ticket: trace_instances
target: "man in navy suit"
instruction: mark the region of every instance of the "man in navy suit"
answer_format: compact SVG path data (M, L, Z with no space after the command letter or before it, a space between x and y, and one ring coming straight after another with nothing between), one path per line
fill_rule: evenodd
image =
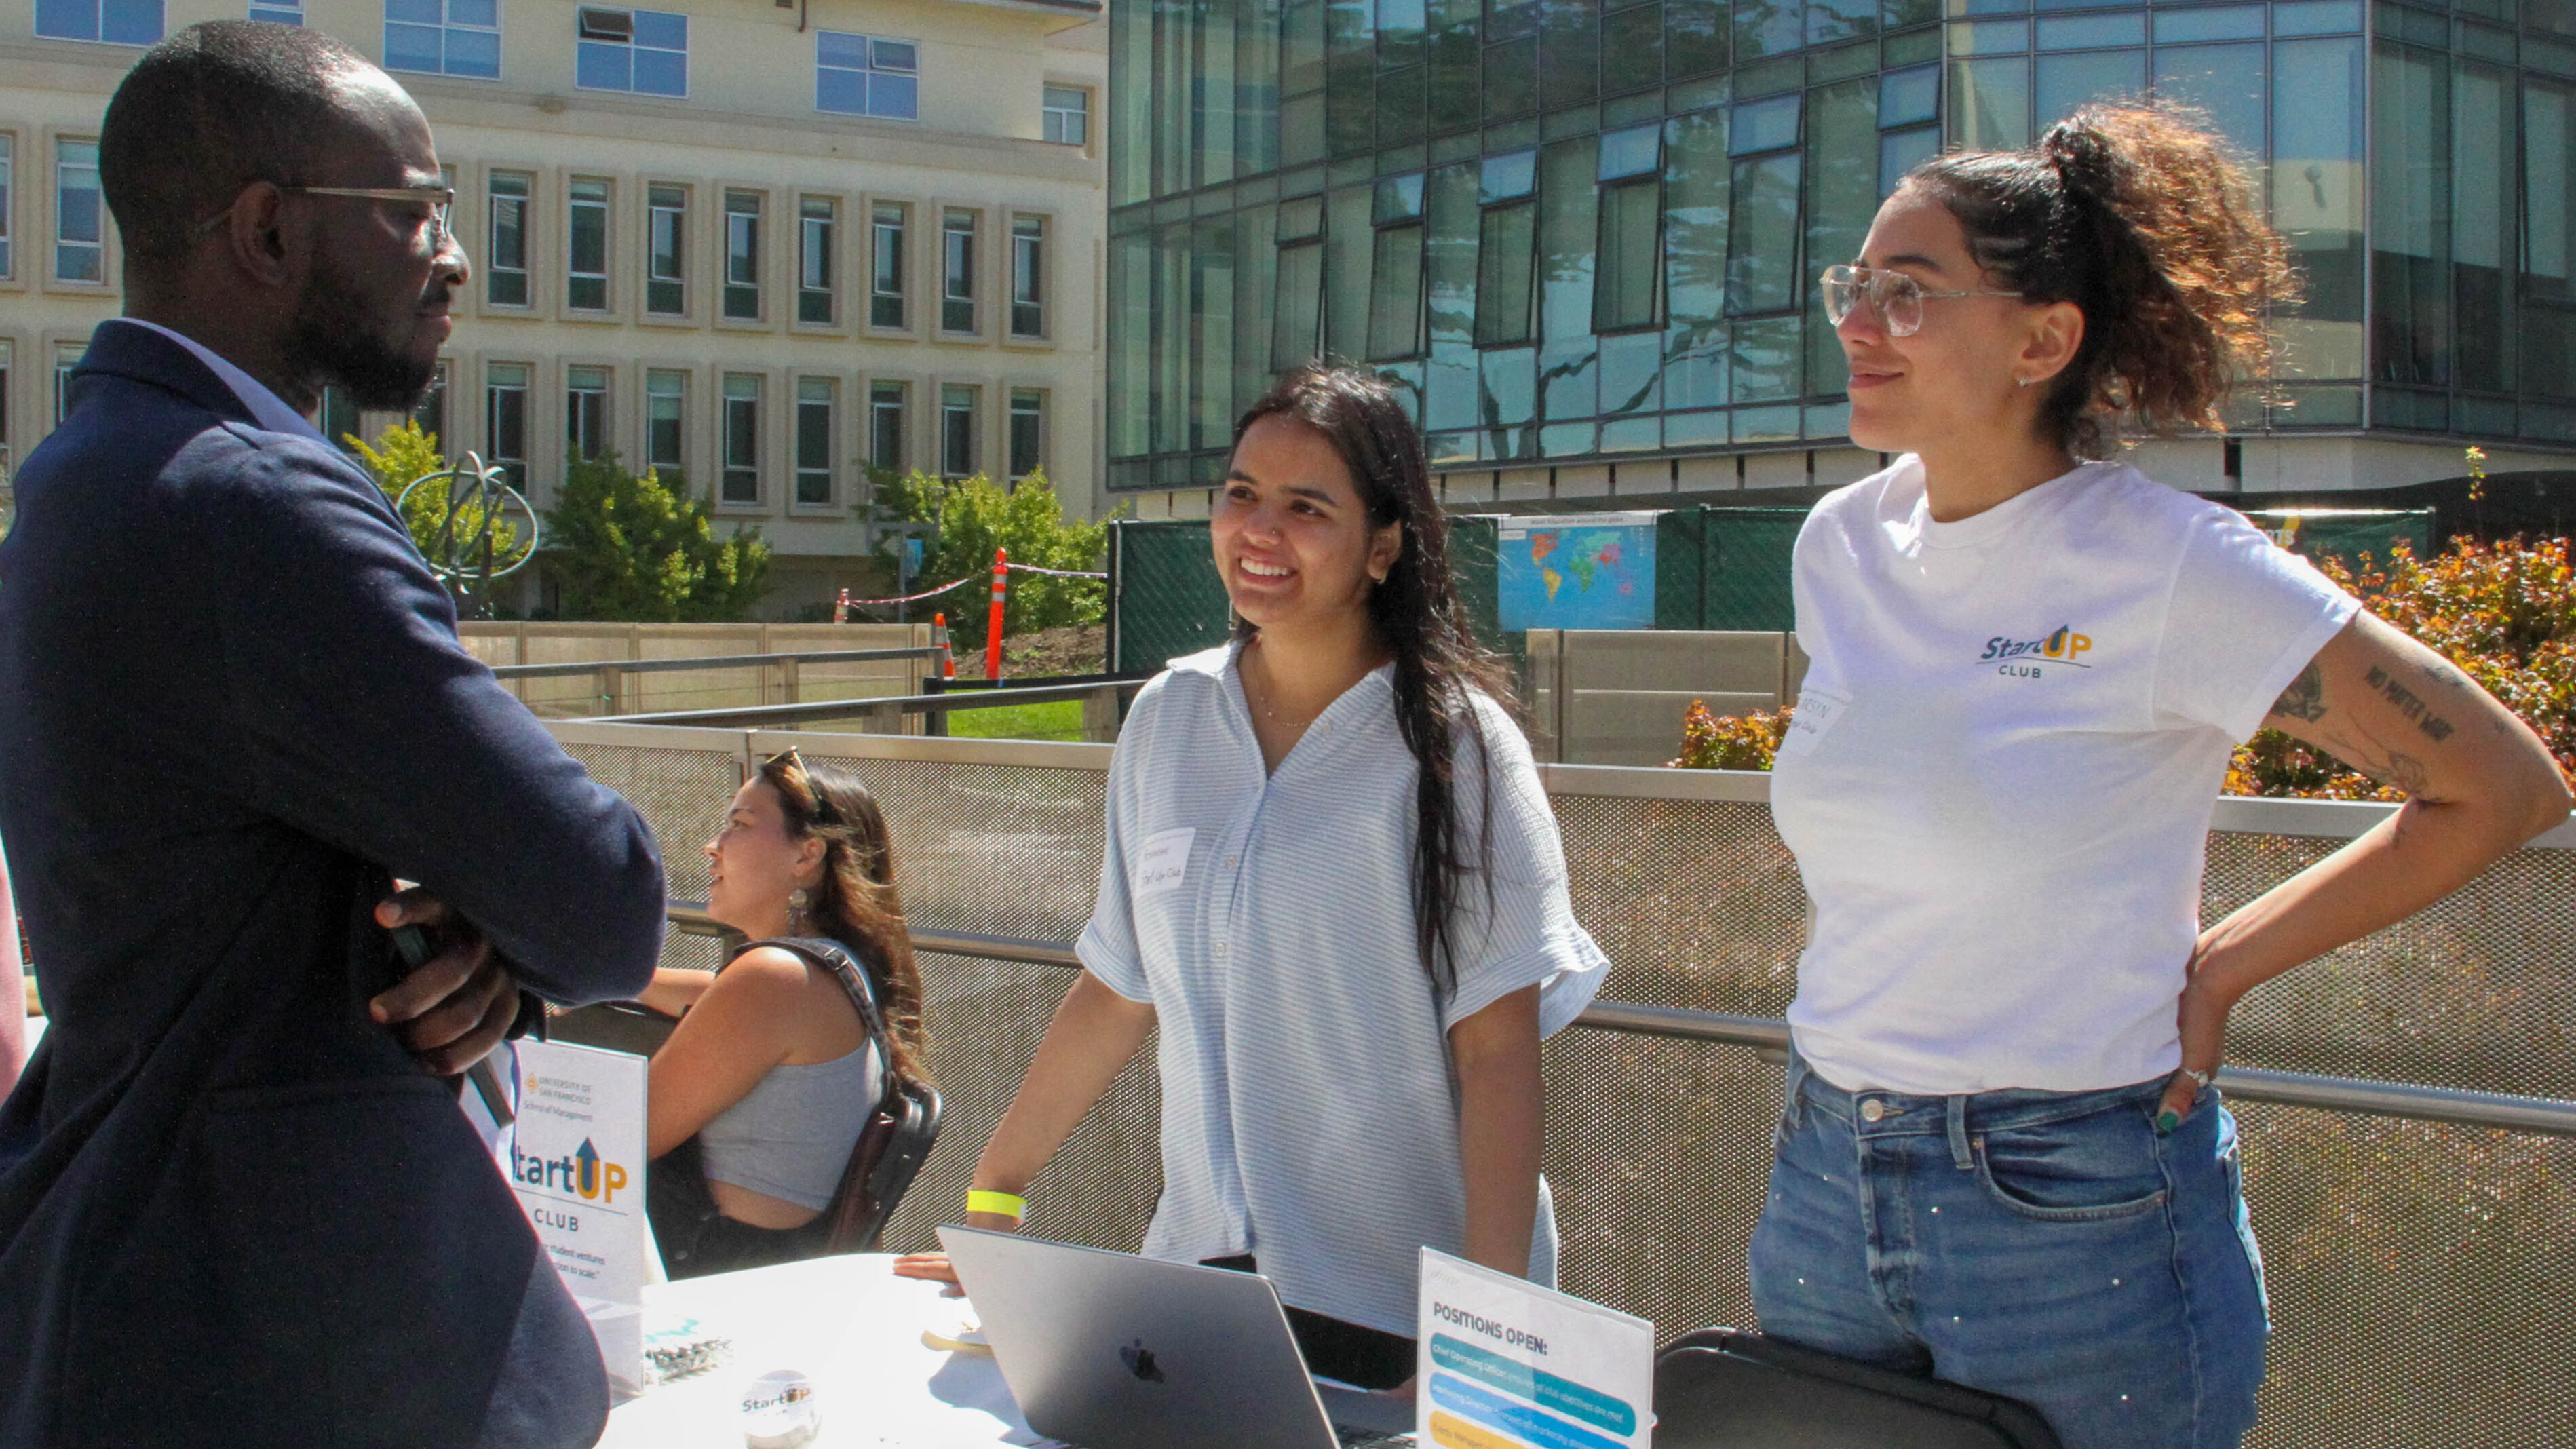
M300 28L231 21L194 26L143 56L110 104L102 131L102 184L125 244L128 317L100 325L73 380L69 415L19 472L17 523L0 552L0 821L53 1025L0 1116L0 1445L589 1445L608 1407L596 1344L445 1081L499 1041L528 990L565 1003L635 995L651 976L663 924L662 867L645 823L579 767L456 641L451 605L378 489L307 422L326 384L373 408L412 406L428 381L468 264L446 230L447 195L425 120L402 89L350 50ZM428 966L406 973L383 926L428 923L443 944ZM421 882L419 891L385 902L388 878Z

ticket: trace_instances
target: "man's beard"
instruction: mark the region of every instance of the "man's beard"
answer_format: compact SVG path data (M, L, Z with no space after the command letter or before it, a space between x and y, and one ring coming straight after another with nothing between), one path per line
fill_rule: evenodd
M360 320L370 313L368 302L335 263L323 258L312 274L283 343L288 375L341 389L359 409L409 411L420 405L435 375L436 359L415 359L398 351L380 335L365 328Z

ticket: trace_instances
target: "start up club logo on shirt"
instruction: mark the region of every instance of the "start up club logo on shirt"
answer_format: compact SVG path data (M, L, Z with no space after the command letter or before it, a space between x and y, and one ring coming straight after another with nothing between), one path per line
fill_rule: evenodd
M1999 635L1988 639L1978 659L1979 663L1994 663L1997 675L2030 679L2045 678L2052 666L2091 668L2081 657L2095 646L2093 638L2062 624L2042 638L2018 640Z

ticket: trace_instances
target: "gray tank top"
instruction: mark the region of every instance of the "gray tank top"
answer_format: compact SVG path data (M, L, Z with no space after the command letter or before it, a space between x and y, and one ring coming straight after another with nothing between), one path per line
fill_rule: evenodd
M746 1096L704 1126L699 1134L705 1176L819 1211L829 1206L862 1130L883 1094L883 1067L873 1040L840 1057L824 1063L774 1066Z

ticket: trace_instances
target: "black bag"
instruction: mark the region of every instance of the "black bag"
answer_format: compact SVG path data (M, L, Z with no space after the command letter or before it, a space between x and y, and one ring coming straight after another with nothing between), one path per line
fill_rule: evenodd
M1655 1369L1656 1441L1659 1449L1931 1449L2060 1449L2060 1440L2035 1411L2017 1400L1861 1362L1722 1326L1691 1332L1658 1351Z
M832 1203L816 1224L821 1228L821 1252L829 1254L876 1251L888 1220L934 1147L942 1119L942 1097L933 1087L904 1077L867 976L841 943L825 938L779 938L749 943L784 948L832 971L848 995L877 1050L884 1072L884 1091L857 1140Z

